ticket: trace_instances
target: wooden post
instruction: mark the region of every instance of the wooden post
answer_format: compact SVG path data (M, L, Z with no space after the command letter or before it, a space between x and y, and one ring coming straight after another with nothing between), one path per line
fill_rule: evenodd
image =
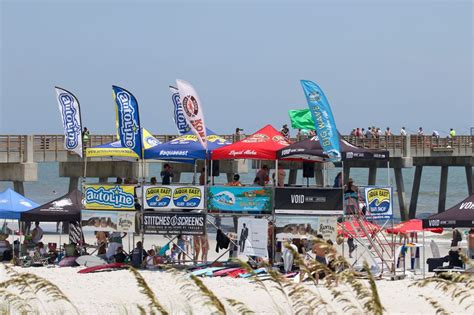
M409 219L412 219L416 217L416 210L419 192L422 174L423 166L419 165L417 165L415 171L413 183L412 191L409 210Z
M395 178L396 182L398 199L399 203L401 220L403 221L407 220L406 206L405 197L405 191L403 178L402 169L400 168L394 168Z
M441 170L440 186L439 193L438 213L444 212L445 211L446 197L447 188L448 172L448 166L443 166L442 165Z
M473 175L472 166L465 166L466 178L467 182L468 194L469 196L473 194Z
M373 166L372 166L370 167L369 168L368 185L374 185L376 184L377 168Z

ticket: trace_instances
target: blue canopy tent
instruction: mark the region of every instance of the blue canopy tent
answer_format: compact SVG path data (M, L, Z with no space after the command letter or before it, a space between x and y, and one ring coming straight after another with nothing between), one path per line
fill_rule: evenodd
M39 206L38 204L17 193L9 188L4 191L0 193L0 219L6 219L19 220L21 213L30 210Z
M145 151L145 159L151 159L171 161L190 163L195 163L196 160L206 160L206 151L199 141L196 135L191 132L189 132L170 141L165 143L159 144ZM207 136L208 152L212 152L212 150L231 144L229 141L219 136L214 132L207 128Z

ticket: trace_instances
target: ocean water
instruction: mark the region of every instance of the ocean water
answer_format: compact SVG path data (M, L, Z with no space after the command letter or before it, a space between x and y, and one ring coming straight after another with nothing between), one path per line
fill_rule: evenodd
M58 163L38 163L38 182L25 182L25 196L40 204L53 200L68 191L69 178L60 178L58 175ZM417 217L423 217L437 212L438 202L439 186L441 171L440 167L424 167L422 177L417 209ZM465 172L464 167L450 167L448 177L448 184L446 206L447 209L468 196ZM395 179L393 170L387 171L387 169L378 169L376 185L386 185L390 182L393 187L394 193L394 213L399 218L399 211L398 198L396 194ZM415 168L403 169L407 208L409 204ZM368 180L368 169L359 169L355 168L351 170L350 176L354 179L356 185L366 185ZM256 171L249 168L249 173L245 174L241 174L241 182L245 184L252 184ZM158 179L161 169L161 163L151 163L149 170L149 177L156 176ZM334 178L340 169L331 169L326 171L327 175L326 183L332 186ZM181 183L192 183L192 174L182 174L181 179ZM215 184L222 184L226 183L226 175L222 173L219 177L215 177ZM302 170L298 170L297 184L306 185L306 180L302 176ZM13 188L13 183L9 182L0 182L0 191L8 187ZM98 178L90 178L86 182L94 183L98 182ZM310 178L310 185L315 185L315 180ZM110 182L116 179L110 178Z

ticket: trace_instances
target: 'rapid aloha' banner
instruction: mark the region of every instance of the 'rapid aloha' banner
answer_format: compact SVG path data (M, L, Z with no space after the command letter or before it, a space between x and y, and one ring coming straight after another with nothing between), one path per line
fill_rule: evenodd
M327 154L332 162L337 162L341 160L341 154L340 149L339 136L331 109L329 104L321 88L314 82L306 80L301 80L301 84L303 88L315 125L316 131L325 154Z
M197 135L200 142L207 151L207 145L206 138L207 134L206 129L202 107L199 97L193 86L189 83L183 80L177 80L177 86L179 91L180 97L182 103L183 113L189 126L193 132Z
M137 231L136 230L135 220L137 212L135 211L112 211L90 210L81 210L81 223L83 231L113 231L126 232L128 233Z
M172 209L204 209L204 186L178 186L166 185L164 186L145 186L145 209L167 210L168 211ZM140 201L142 200L141 195L141 188L136 191Z
M95 185L86 185L84 193L84 203L86 209L101 210L135 210L135 201L134 194L135 186L131 185L104 185L99 184Z
M143 157L142 150L142 142L141 129L140 125L138 103L136 99L129 91L117 86L112 86L113 90L113 97L117 107L118 132L122 146L130 149L136 153L140 159Z
M73 151L81 157L83 156L82 135L82 126L80 109L80 105L76 97L70 92L66 90L59 87L55 87L59 109L62 119L64 131L65 138L64 142L64 146L66 150Z
M174 108L174 120L180 135L183 135L189 132L190 128L188 124L185 115L184 117L183 107L180 100L179 90L173 86L169 86L170 90L172 94L172 100Z
M257 214L271 214L273 206L272 201L273 197L272 188L268 187L244 187L222 186L212 186L208 188L207 201L208 212L248 213Z
M365 195L366 209L366 217L370 217L376 219L388 219L393 217L392 200L392 187L386 186L368 186L364 188Z

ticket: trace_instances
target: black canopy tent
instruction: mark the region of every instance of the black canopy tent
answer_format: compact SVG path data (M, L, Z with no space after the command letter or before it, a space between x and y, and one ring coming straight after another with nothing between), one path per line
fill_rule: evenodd
M82 196L79 190L76 189L71 192L50 202L28 211L21 213L20 221L24 221L55 222L63 222L61 221L73 222L80 221L82 205Z
M277 151L277 159L303 160L310 161L323 161L328 160L328 156L323 153L323 149L317 136L308 138L292 144ZM356 147L340 137L339 137L342 160L370 160L389 161L389 152L384 150L378 150Z
M468 197L459 203L445 211L441 213L433 215L427 218L422 220L423 224L423 228L439 227L446 228L451 228L460 227L469 228L474 227L474 194Z

